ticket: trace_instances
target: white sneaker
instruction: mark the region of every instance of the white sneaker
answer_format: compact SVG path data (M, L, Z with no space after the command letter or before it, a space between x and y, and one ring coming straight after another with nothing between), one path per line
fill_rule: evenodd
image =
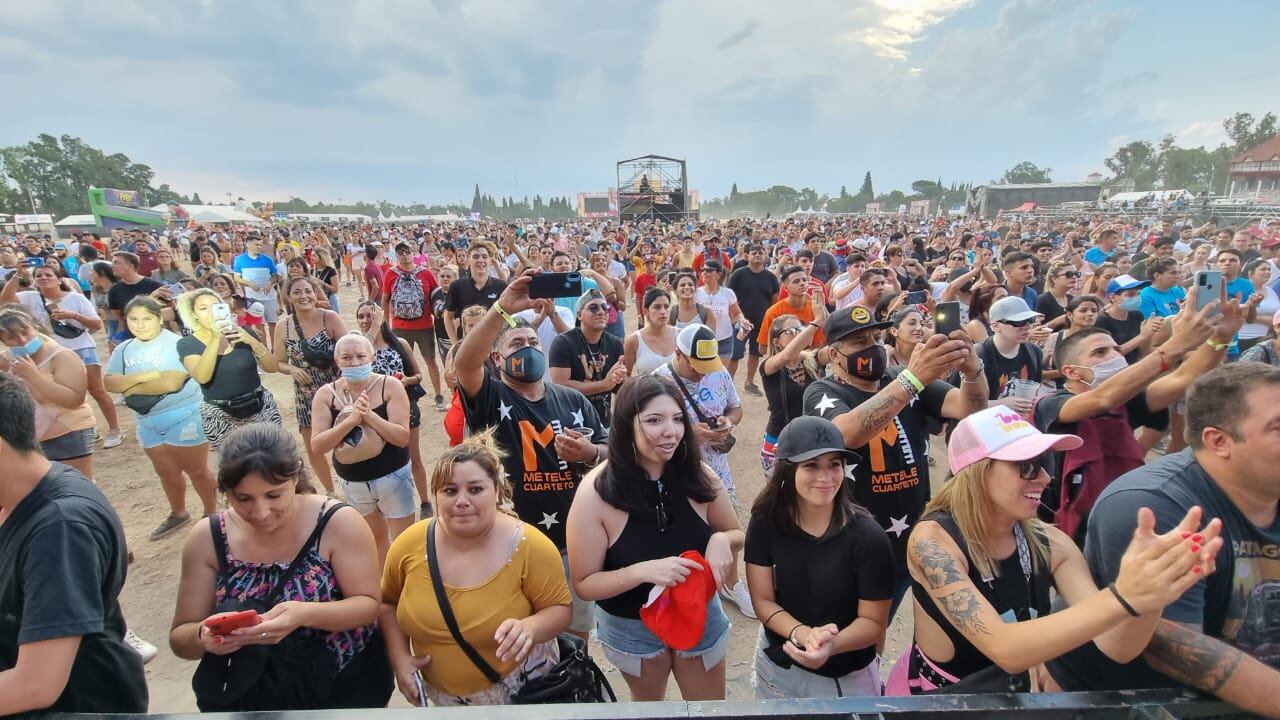
M124 638L126 643L141 656L142 661L145 665L155 658L158 653L157 647L141 638L130 629L127 629Z
M103 445L104 449L110 449L122 444L123 440L122 433L118 430L110 430L105 437Z
M743 581L739 580L731 589L727 590L722 586L719 590L720 596L724 599L733 602L742 614L753 619L758 618L754 610L749 593Z

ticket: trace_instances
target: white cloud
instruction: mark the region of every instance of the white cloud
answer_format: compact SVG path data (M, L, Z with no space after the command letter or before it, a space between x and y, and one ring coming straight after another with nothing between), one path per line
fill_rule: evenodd
M1204 147L1208 149L1213 149L1229 140L1220 120L1203 120L1194 122L1175 133L1179 145L1183 147Z
M909 46L919 40L930 27L941 22L954 13L972 4L974 0L873 0L882 14L871 27L848 35L870 48L877 56L902 62L908 59Z

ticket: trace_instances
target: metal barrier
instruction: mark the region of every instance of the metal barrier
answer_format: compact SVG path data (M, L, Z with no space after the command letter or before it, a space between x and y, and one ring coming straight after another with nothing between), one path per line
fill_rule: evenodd
M553 718L568 720L673 720L691 718L713 718L717 720L870 720L904 720L924 718L997 718L1001 720L1140 720L1200 720L1255 717L1215 700L1174 690L1146 690L1121 692L1040 694L1004 694L753 701L680 702L436 708L397 708L381 710L342 710L257 713L238 715L58 715L69 720L198 720L202 718L241 717L257 720L369 720L421 720L426 712L435 720L542 720Z

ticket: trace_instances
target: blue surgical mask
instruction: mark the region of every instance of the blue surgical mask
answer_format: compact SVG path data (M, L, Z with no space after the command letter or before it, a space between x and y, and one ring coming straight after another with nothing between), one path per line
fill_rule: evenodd
M27 357L36 354L40 349L44 341L38 334L28 342L20 346L10 348L10 353L15 357Z
M1123 298L1119 305L1120 308L1128 312L1134 312L1140 310L1141 301L1141 297L1138 296Z
M368 380L372 373L372 363L351 367L345 367L340 370L343 378L349 381L362 382Z

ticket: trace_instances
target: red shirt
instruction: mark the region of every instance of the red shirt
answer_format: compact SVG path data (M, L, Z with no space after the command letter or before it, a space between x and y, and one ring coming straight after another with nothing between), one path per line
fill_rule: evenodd
M386 269L381 285L385 315L393 329L414 330L428 330L433 328L434 322L430 301L433 291L440 285L431 270L425 267L417 268L414 273L422 285L424 293L424 303L421 316L414 319L397 318L390 307L396 284L406 280L397 265L392 265Z
M647 273L639 273L635 276L634 287L637 308L642 308L645 291L650 287L656 286L656 278L653 274Z
M695 255L693 262L693 268L695 272L700 272L703 265L707 260L715 260L716 256L709 256L705 250ZM724 251L718 251L721 266L725 271L726 277L732 268L732 264L728 253ZM700 277L697 284L701 285Z

